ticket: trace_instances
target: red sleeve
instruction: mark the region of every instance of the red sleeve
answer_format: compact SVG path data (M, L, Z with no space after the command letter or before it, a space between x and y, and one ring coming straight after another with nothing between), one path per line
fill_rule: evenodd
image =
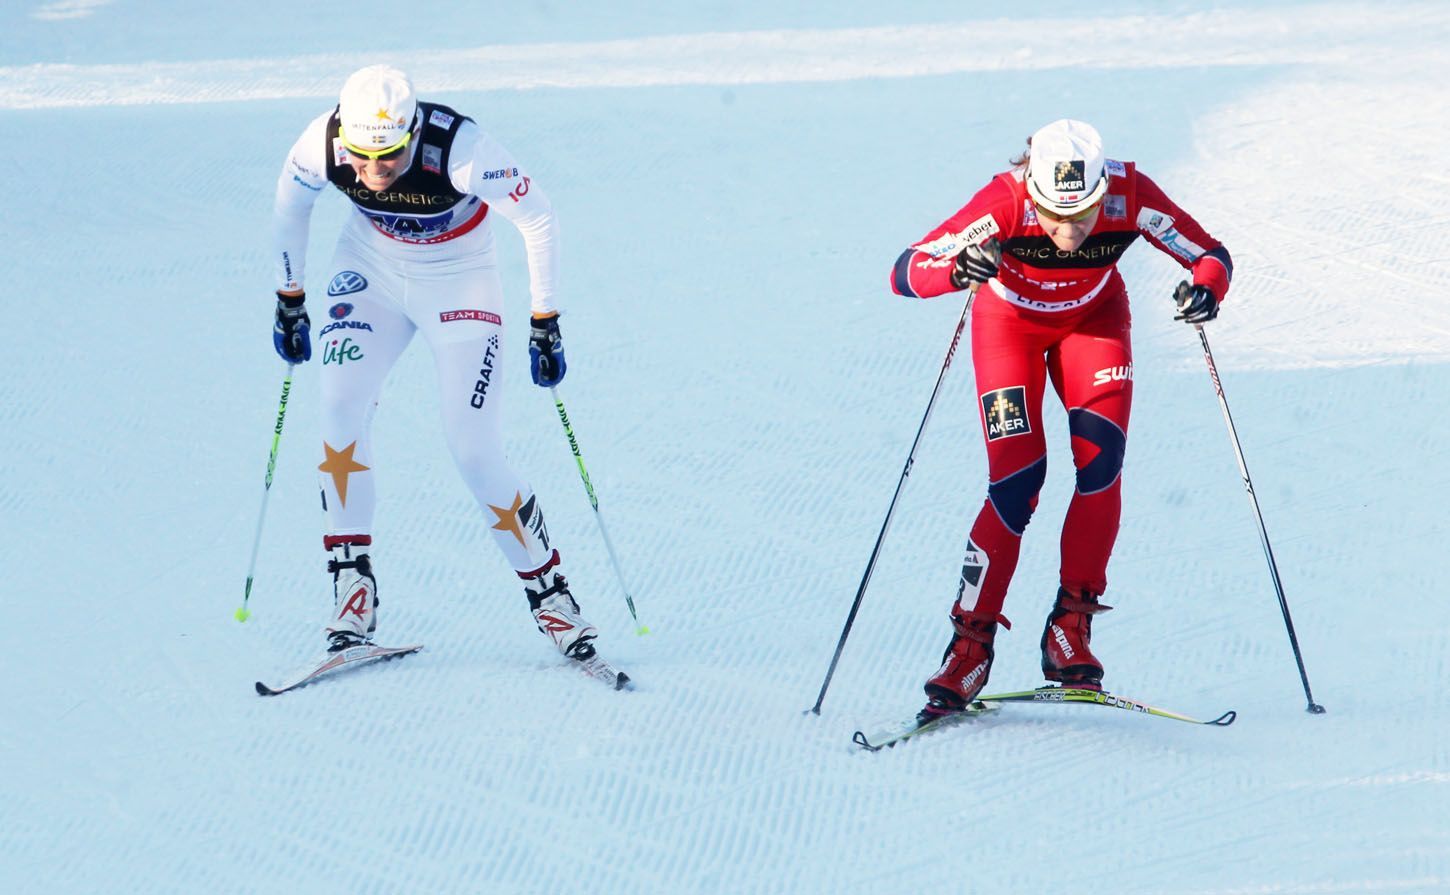
M1232 276L1232 260L1226 248L1209 234L1195 219L1175 203L1147 176L1136 170L1137 228L1150 243L1192 271L1193 284L1207 286L1221 302L1225 298Z
M995 178L954 215L927 234L924 238L900 255L892 272L891 287L896 294L911 297L927 298L958 290L950 281L956 255L969 245L980 244L994 236L1004 236L1020 210L1016 209L1011 188L999 178Z

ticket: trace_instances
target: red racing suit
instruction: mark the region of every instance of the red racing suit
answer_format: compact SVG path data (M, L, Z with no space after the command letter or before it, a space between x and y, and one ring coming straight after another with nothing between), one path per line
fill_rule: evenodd
M899 257L892 274L892 289L902 296L926 298L957 290L950 279L957 253L995 237L1003 248L998 274L980 290L972 310L971 339L979 412L989 465L988 495L970 533L957 600L959 610L999 614L1018 558L1021 538L1035 507L1047 471L1040 404L1049 379L1068 413L1077 485L1061 532L1061 585L1076 594L1105 592L1107 563L1119 529L1121 480L1132 394L1131 321L1125 287L1116 266L1126 248L1141 236L1191 270L1193 283L1208 286L1220 301L1225 297L1233 268L1228 252L1131 162L1106 161L1109 184L1095 228L1077 250L1060 251L1039 224L1019 167L999 174L962 208Z

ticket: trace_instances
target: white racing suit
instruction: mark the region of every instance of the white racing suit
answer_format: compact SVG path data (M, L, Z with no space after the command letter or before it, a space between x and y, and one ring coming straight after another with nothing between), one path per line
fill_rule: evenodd
M384 379L415 333L420 331L434 357L441 391L444 434L454 459L510 565L524 577L558 562L532 491L508 465L502 447L500 370L508 354L502 294L490 221L501 214L518 228L526 243L531 283L531 310L536 314L555 313L558 230L550 202L505 150L467 118L437 104L419 103L419 119L410 145L411 165L385 193L372 193L358 182L339 143L336 110L315 118L292 148L277 185L274 218L274 246L279 290L303 288L309 219L316 197L332 184L354 203L333 257L325 298L315 293L309 307L320 370L323 417L319 472L327 519L326 545L370 542L376 491L370 429Z

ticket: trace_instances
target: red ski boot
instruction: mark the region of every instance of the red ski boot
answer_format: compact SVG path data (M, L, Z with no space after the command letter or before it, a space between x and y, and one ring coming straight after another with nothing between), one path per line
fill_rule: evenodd
M1102 664L1090 651L1092 616L1113 608L1099 603L1099 595L1086 591L1079 599L1064 588L1059 588L1056 602L1044 628L1041 644L1043 673L1047 680L1060 683L1065 687L1100 690L1104 671Z
M981 691L987 682L994 655L993 643L999 623L1010 630L1010 622L1001 615L973 611L966 613L955 611L951 614L955 634L943 655L943 664L924 686L928 701L919 716L927 718L963 711Z

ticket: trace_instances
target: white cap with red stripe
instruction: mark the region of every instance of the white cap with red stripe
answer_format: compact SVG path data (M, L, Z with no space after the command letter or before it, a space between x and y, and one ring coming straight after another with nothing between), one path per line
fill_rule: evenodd
M1061 119L1045 126L1033 134L1025 180L1028 193L1037 204L1059 214L1071 214L1089 208L1103 196L1108 187L1101 136L1091 125L1073 119Z

